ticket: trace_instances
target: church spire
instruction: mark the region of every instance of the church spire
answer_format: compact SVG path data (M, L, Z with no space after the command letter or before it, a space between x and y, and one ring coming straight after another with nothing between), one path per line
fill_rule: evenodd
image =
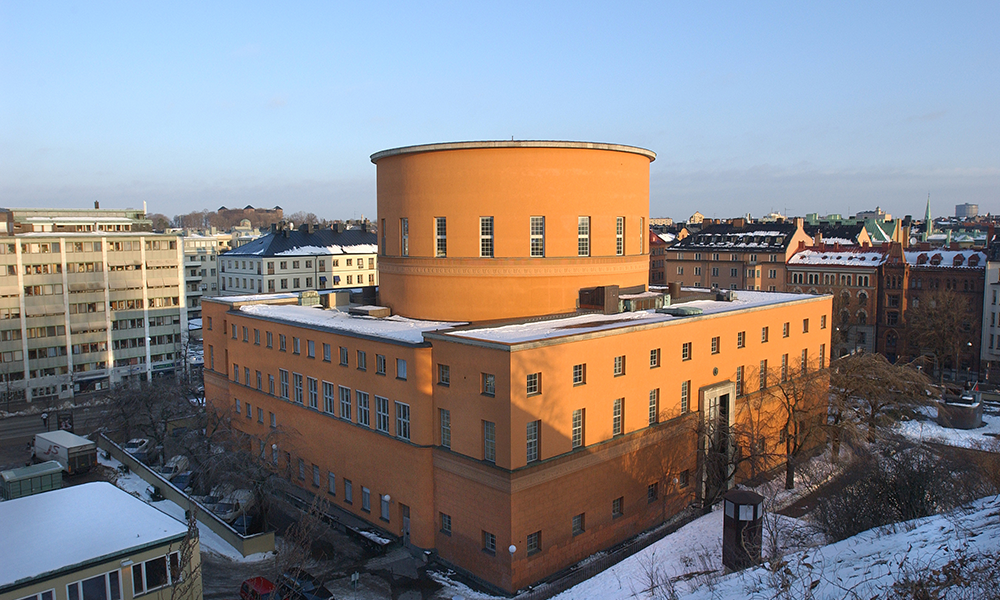
M933 232L933 222L930 209L930 193L928 196L925 213L925 229L922 241L928 241L929 237Z

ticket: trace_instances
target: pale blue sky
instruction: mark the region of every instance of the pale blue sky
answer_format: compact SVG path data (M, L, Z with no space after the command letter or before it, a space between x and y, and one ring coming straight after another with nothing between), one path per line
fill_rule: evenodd
M1000 212L1000 3L744 2L555 3L537 2L386 3L56 2L0 0L0 206L141 206L170 215L223 205L283 206L288 212L306 210L330 218L375 215L375 169L368 156L379 150L412 144L483 139L555 139L611 142L641 146L659 154L651 169L651 215L684 218L696 210L719 217L780 211L848 214L880 206L895 215L922 215L928 192L936 215L953 214L955 203L979 203L981 212Z

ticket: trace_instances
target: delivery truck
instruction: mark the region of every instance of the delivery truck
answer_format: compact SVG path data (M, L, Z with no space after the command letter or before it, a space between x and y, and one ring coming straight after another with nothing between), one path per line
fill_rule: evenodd
M44 461L53 460L58 462L66 473L71 475L88 471L97 463L97 450L96 443L85 438L66 431L59 430L50 432L35 434L34 457L36 461Z

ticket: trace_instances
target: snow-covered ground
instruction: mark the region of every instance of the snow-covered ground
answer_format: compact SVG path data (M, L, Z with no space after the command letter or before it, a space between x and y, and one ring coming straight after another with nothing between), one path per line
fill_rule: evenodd
M151 485L133 472L123 476L119 471L118 478L114 483L118 487L144 501L166 514L180 521L185 522L184 509L170 500L151 502L147 491ZM261 553L244 557L234 548L208 527L199 522L199 538L201 550L222 556L236 562L255 562L271 557L272 553ZM104 458L102 453L98 453L98 460L101 465L108 467L117 471L122 464L114 458Z
M988 446L1000 438L1000 416L984 413L983 417L984 427L968 430L948 428L938 425L934 419L936 415L936 408L930 407L923 410L927 420L909 421L899 424L899 432L906 437L918 441L934 441L953 446L967 447L974 448Z

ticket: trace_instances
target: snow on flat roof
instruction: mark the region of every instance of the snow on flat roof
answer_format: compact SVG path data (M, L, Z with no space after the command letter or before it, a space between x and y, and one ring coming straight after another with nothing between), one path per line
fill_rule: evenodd
M131 549L156 543L186 533L186 525L168 516L107 482L94 482L47 492L0 503L0 518L7 543L0 545L0 588L22 581L88 562L94 558L114 555Z
M360 244L356 245L334 245L322 247L318 246L303 246L275 253L274 256L326 255L355 254L372 254L377 253L378 249L376 245L372 244Z
M887 255L880 252L861 252L853 250L845 250L841 251L829 250L825 251L819 250L803 250L792 256L788 261L788 265L824 265L870 267L876 267L885 262Z
M270 319L325 328L340 332L362 335L415 344L423 342L423 333L465 324L463 323L440 322L413 320L398 316L379 318L351 315L336 309L324 309L320 307L307 307L295 305L279 305L257 304L241 306L240 311L248 314Z
M446 332L447 335L484 341L514 344L596 332L637 325L651 324L691 318L658 313L653 310L647 310L608 315L602 314L588 314L506 325ZM754 291L738 291L736 300L730 302L710 300L695 300L674 305L701 308L705 315L722 313L783 303L798 300L817 298L813 295ZM689 291L708 292L704 289L684 288Z

